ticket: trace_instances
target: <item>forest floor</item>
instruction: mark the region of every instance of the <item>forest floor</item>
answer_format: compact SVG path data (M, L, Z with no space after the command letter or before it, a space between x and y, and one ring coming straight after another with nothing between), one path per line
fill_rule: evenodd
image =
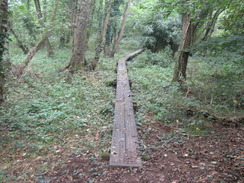
M176 134L174 137L166 135L175 130L177 130L169 127L157 124L149 124L140 128L140 133L143 134L147 133L148 135L143 139L147 147L147 154L142 156L144 160L142 168L113 168L108 166L108 161L103 161L99 158L94 160L89 160L89 154L79 157L72 156L67 157L67 161L61 166L57 166L53 167L52 171L47 173L44 177L52 179L52 182L85 182L89 182L120 183L159 183L200 182L229 182L227 183L236 182L243 182L244 173L243 170L243 159L244 145L243 141L244 133L243 129L239 129L227 128L217 125L214 126L215 133L208 137L194 137L181 134ZM51 159L51 161L56 161L55 159ZM148 133L148 129L150 129L150 133Z
M38 157L34 160L22 165L17 169L12 169L12 174L16 175L29 169L35 170L38 165L46 164L45 162L56 164L47 171L43 172L36 172L32 175L36 182L51 182L55 183L62 182L75 182L80 183L84 182L123 183L187 183L200 182L198 183L223 182L230 183L235 182L240 183L244 181L243 162L244 142L243 144L244 133L244 129L240 128L234 129L225 127L218 125L213 125L213 134L207 137L195 136L191 136L177 132L177 128L168 127L157 123L144 125L138 129L144 143L144 149L142 150L143 166L140 168L116 168L110 167L107 157L96 157L90 152L77 155L66 153L66 149L61 147L56 151L55 155L47 157ZM56 163L60 161L61 159L63 163ZM24 182L34 182L25 180ZM20 162L25 160L19 159ZM171 135L174 131L174 136Z
M114 82L116 78L116 60L129 53L135 48L128 48L114 59L103 58L97 72L77 72L70 84L65 79L65 73L55 72L66 66L69 56L64 50L60 50L56 57L47 59L42 52L36 56L26 73L19 81L12 77L7 85L8 89L8 100L0 111L1 118L0 123L0 182L9 183L13 182L24 183L34 182L39 183L76 183L161 183L208 183L212 182L221 183L244 183L244 155L244 129L242 123L238 126L224 126L219 122L214 122L210 119L203 118L201 114L185 115L189 107L196 109L204 106L199 101L180 92L176 86L170 85L173 68L147 63L147 53L143 54L128 65L129 74L132 84L133 101L135 105L135 111L140 142L139 150L143 163L142 168L118 168L110 167L108 159L111 140L115 93ZM21 62L23 56L16 55L11 58ZM197 64L195 68L199 68Z

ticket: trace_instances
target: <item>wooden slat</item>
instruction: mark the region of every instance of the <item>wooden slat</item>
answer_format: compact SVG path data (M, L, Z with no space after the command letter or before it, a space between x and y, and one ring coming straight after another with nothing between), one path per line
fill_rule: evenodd
M134 52L120 60L119 60L118 64L117 83L116 98L115 111L114 122L112 140L111 152L110 157L110 166L131 167L141 167L141 160L138 153L137 149L138 145L138 139L135 120L130 88L129 83L126 67L126 61L129 59L142 52L142 49Z

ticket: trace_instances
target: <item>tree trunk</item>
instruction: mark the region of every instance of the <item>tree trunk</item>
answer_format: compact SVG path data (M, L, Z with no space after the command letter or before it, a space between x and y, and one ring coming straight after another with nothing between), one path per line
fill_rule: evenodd
M68 44L70 42L71 38L72 31L68 31L67 35L65 37L65 43Z
M43 19L42 21L43 17L41 9L40 2L39 0L34 0L37 13L38 17L39 23L42 27L43 30L46 31L45 28L46 30L45 22ZM53 55L53 51L49 40L48 37L47 37L45 41L45 48L46 46L47 56L49 57ZM45 20L45 17L44 18Z
M108 27L112 29L107 31L111 31L112 32L107 32L106 42L104 47L104 51L105 55L111 57L112 50L111 49L111 45L114 41L115 43L117 33L117 29L115 25L113 28L111 24L110 26L112 27ZM114 22L113 22L113 23L117 24Z
M52 47L48 38L50 36L48 35L47 39L45 41L45 45L47 53L47 57L49 57L53 55L54 55Z
M173 82L181 82L185 80L186 78L186 72L188 60L189 54L190 56L190 52L188 49L192 46L196 31L196 28L197 26L193 24L190 20L190 15L188 14L184 14L183 17L182 36L182 41L179 50L180 52L179 57L175 65L174 75L173 78Z
M27 14L28 14L27 16L23 16L22 18L23 22L23 24L28 31L29 36L33 39L30 40L31 43L29 43L33 46L36 41L36 35L35 24L33 22L33 18L31 12L30 4L30 0L28 0L26 1L27 5L26 3L27 9Z
M110 24L108 26L105 38L105 42L103 47L104 49L104 53L106 56L110 56L111 54L111 45L114 39L115 41L116 37L116 21L113 16L112 18L111 16L110 20Z
M103 13L103 0L100 0L99 2L99 6L97 12L97 17L98 25L98 29L99 31L102 30L102 20L103 16L101 16Z
M65 44L65 30L64 29L60 29L60 33L59 42L59 48L63 48ZM65 20L63 17L62 23L65 24Z
M22 71L27 67L29 63L35 55L36 53L41 47L45 41L47 39L48 35L49 32L45 32L42 36L42 37L36 45L32 48L31 49L28 53L26 58L25 59L21 67L22 69L20 70L22 70L20 74L21 75L22 75Z
M128 0L125 10L121 24L120 30L118 34L118 36L116 40L114 40L114 43L113 48L111 53L111 57L115 57L114 56L117 51L120 40L121 41L124 31L127 17L129 12L131 1L132 0Z
M96 67L100 57L100 55L102 51L104 46L104 42L107 30L109 23L110 17L110 13L112 4L114 1L115 0L111 0L108 5L106 13L104 22L103 27L98 39L98 44L96 48L96 51L95 56L92 62L92 67L94 71Z
M105 38L105 42L103 48L104 46L104 53L106 56L110 56L112 51L111 44L116 40L117 32L117 22L119 22L120 12L118 11L120 8L121 4L123 4L124 3L116 0L113 4L111 8L110 22L108 26Z
M85 56L87 49L88 45L87 44L87 35L89 24L89 18L92 4L92 0L78 0L76 5L74 9L73 18L74 25L73 30L73 37L72 54L69 65L64 69L68 68L72 75L75 71L83 69L85 65Z
M68 44L71 40L72 35L74 26L74 19L73 21L74 15L73 16L75 5L76 4L78 3L76 1L78 0L69 0L69 8L68 12L70 16L70 24L68 32L65 34L65 44Z
M66 42L65 38L65 34L63 33L61 33L61 35L59 39L59 48L63 48L65 44L65 40Z
M3 103L4 99L4 70L3 55L5 48L4 46L6 42L7 32L7 26L8 4L8 0L1 0L0 3L0 15L1 13L0 20L0 104Z
M219 9L214 13L213 17L210 18L212 19L208 21L205 29L206 29L204 37L203 36L202 41L207 41L211 36L214 30L215 26L216 23L219 16L224 10L220 9Z
M29 48L25 45L23 44L25 43L22 43L18 36L13 29L14 28L10 28L10 30L15 38L17 42L18 45L25 55L26 54L29 52Z
M92 27L94 15L95 10L96 6L95 8L96 0L90 0L91 2L90 1L91 5L90 3L89 17L87 30L91 29ZM86 42L87 40L87 46L88 44L91 36L91 32L89 31L87 31L87 37Z
M49 31L47 30L45 30L41 38L35 46L28 52L27 56L24 61L21 67L20 74L21 76L24 70L28 65L37 52L48 37L49 35ZM59 0L55 0L55 5L53 11L53 13L50 20L50 24L52 25L56 15L59 3Z
M47 6L47 0L44 0L43 3L43 16L44 24L47 20L47 8L46 10Z

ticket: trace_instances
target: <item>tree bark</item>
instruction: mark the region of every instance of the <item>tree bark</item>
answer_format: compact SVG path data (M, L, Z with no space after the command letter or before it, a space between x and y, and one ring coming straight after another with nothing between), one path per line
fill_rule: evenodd
M95 9L96 7L95 8L96 0L89 0L91 1L90 4L91 2L90 6L89 15L88 26L87 30L91 29L93 25L93 21ZM88 44L91 36L91 32L89 31L87 31L87 40L86 38L87 42L87 46Z
M118 36L116 40L114 40L114 43L112 51L110 56L113 57L114 57L114 56L117 51L120 40L121 41L124 31L127 17L129 12L131 1L132 0L128 0L125 10L121 24L120 30L118 34Z
M66 37L64 28L61 28L60 31L59 44L59 48L63 48L65 44L65 35ZM62 23L65 24L65 20L63 17Z
M40 2L39 0L34 0L37 13L38 17L39 23L44 31L45 31L46 28L45 23L45 17L43 17L41 9ZM53 51L49 40L48 37L47 37L45 41L45 45L47 53L48 58L49 57L53 55Z
M182 36L182 41L179 50L180 52L179 57L175 65L174 75L173 78L173 82L181 82L185 80L186 78L186 72L188 60L189 54L190 56L190 52L188 49L192 46L193 42L196 32L196 28L197 26L193 24L190 20L190 15L188 14L184 14L183 17Z
M47 6L47 0L44 0L43 3L43 16L44 24L46 22L47 18L47 8L46 10Z
M69 0L69 8L68 12L70 16L70 23L69 30L65 35L65 44L68 44L71 40L72 35L74 27L74 19L73 21L74 17L74 14L75 4L77 4L77 0Z
M104 22L103 27L98 39L98 44L96 48L95 56L92 62L92 67L94 71L96 67L100 57L100 55L102 51L104 46L104 42L105 38L109 23L110 19L110 13L112 5L112 4L114 1L115 0L111 0L108 5L106 13Z
M0 104L4 102L4 70L3 55L5 48L4 46L6 42L7 34L7 27L8 9L8 0L1 0L0 3L0 37Z
M26 54L29 52L29 48L20 40L18 36L15 32L11 26L10 30L13 35L14 36L16 40L18 45L25 55Z
M76 6L74 6L73 13L73 21L74 25L73 30L73 37L72 54L69 65L64 69L69 69L69 70L72 75L75 71L79 70L82 70L86 64L85 57L86 52L88 47L87 36L89 24L89 18L91 9L93 2L92 0L78 0Z
M103 24L102 20L103 16L101 16L103 13L103 0L100 0L99 2L99 6L97 11L97 15L98 27L99 32L102 28L102 22Z
M20 74L21 76L24 70L28 65L32 59L35 55L37 51L41 48L42 45L48 37L49 35L49 30L45 30L41 38L35 46L28 52L27 56L24 61L21 67L20 72ZM55 0L55 5L53 11L53 13L50 20L50 24L52 25L56 15L59 3L59 0Z
M205 29L206 29L204 37L203 36L202 41L207 41L211 36L214 30L215 26L216 23L219 16L224 10L220 9L219 9L214 13L213 17L210 18L212 19L208 21Z
M29 63L35 55L37 52L41 47L47 38L49 33L50 32L45 32L42 36L42 37L34 47L32 48L31 49L28 53L27 56L24 61L21 67L23 69L21 69L22 71L27 67ZM22 72L19 74L22 75Z
M27 8L28 12L27 10L28 15L23 17L22 16L23 23L25 27L28 31L29 34L32 39L30 40L31 42L32 47L36 41L36 35L35 24L34 24L32 19L33 19L31 12L30 3L31 0L27 0L26 3Z

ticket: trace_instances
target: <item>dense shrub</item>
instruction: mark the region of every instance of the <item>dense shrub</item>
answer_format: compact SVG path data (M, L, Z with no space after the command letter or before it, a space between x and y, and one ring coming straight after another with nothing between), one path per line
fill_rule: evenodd
M168 46L172 49L173 53L175 53L178 49L179 44L181 39L181 22L179 17L169 17L168 19L164 19L163 15L159 13L155 18L151 20L151 19L146 22L145 27L143 31L143 38L142 45L146 48L150 49L153 53L158 52Z

